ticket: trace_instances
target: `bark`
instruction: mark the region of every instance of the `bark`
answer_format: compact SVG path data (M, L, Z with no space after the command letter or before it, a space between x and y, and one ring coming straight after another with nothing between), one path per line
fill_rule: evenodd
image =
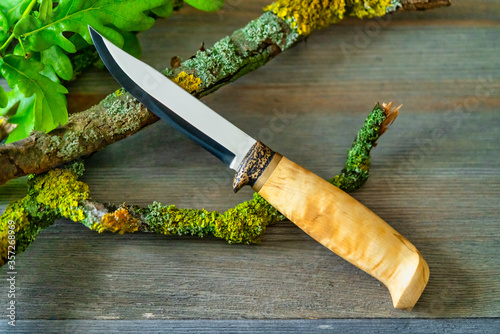
M158 117L151 113L127 93L119 94L114 93L110 95L98 105L79 113L71 115L67 124L47 134L38 132L32 133L28 138L12 144L0 145L0 185L12 179L30 174L38 174L92 153L136 133L147 126L157 121ZM285 49L302 40L299 36L293 43L286 43L287 38L293 37L293 33L286 22L270 13L266 13L249 24L258 24L259 20L264 21L271 17L280 27L270 35L258 41L244 33L244 29L237 30L229 39L236 46L235 57L238 57L237 69L228 74L218 73L214 80L203 82L204 86L193 93L198 98L208 94L265 64ZM398 10L419 10L451 5L449 0L402 0ZM184 62L180 67L168 71L167 75L172 78L181 72L192 73L194 68L186 66Z
M28 180L28 195L9 205L0 219L0 267L8 261L9 230L10 222L15 222L16 226L15 242L17 254L25 250L35 239L42 230L49 227L58 219L65 217L81 223L89 228L100 232L131 233L138 231L157 233L167 235L194 235L201 236L210 235L224 239L230 243L259 243L268 226L286 218L255 192L253 199L242 203L222 213L195 209L178 209L173 205L163 206L159 203L155 202L147 207L130 206L109 204L92 201L88 185L78 180L84 173L83 162L76 162L62 169L56 169L34 176ZM397 116L399 108L391 108L392 103L376 105L368 116L348 152L347 159L343 170L329 182L348 193L361 187L369 176L370 162L370 153L380 136L384 134Z
M410 11L417 10L424 10L451 5L451 0L402 0L401 3L402 7L401 9Z

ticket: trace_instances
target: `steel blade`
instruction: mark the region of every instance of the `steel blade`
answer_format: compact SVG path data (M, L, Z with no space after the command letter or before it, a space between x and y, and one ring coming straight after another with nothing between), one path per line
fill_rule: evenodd
M254 144L256 140L251 137L194 97L155 69L125 52L106 39L89 26L90 32L95 46L106 67L120 85L129 92L147 108L165 121L171 124L183 133L217 157L235 171L246 154Z

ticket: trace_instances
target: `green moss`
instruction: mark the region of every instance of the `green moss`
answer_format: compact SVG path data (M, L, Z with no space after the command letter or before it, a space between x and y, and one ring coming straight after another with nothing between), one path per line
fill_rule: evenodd
M243 243L247 244L256 243L260 243L262 235L264 234L268 225L273 224L286 218L259 195L254 193L253 199L242 203L233 208L226 211L221 219L215 221L214 236L224 239L230 243Z
M101 60L96 50L93 46L89 46L80 50L75 54L71 56L71 62L73 66L73 78L70 80L74 80L88 68L97 65L95 64Z
M234 45L229 37L226 37L216 43L212 48L205 51L198 51L195 57L192 58L183 62L182 66L187 70L193 70L195 71L194 75L202 80L200 87L201 88L207 87L227 76L232 74L238 70L239 66L242 62L241 56L237 53Z
M121 114L126 112L129 111L130 107L130 100L131 100L128 95L126 99L116 97L116 92L112 95L113 97L112 101L109 101L107 107L106 111L108 115L112 116L116 116L117 114Z
M283 43L286 39L285 34L277 16L269 12L266 12L256 19L248 23L245 28L241 29L242 32L249 49L257 49L260 44L270 41L278 45L283 49L285 49L287 43Z
M228 210L223 214L213 211L190 209L178 209L174 205L164 206L156 202L148 207L149 212L146 216L146 222L154 232L167 235L196 235L201 237L209 235L224 239L230 243L259 243L261 238L265 231L267 225L271 224L284 219L284 217L260 196L254 193L254 199L240 204L234 208Z
M0 267L7 262L9 221L14 221L15 226L16 254L24 251L36 238L40 231L53 224L56 219L61 218L58 213L37 202L33 195L32 188L30 185L28 195L22 199L14 202L10 204L0 218Z
M381 105L377 104L372 111L366 120L363 126L359 131L355 140L351 148L348 152L347 160L341 173L329 181L334 185L345 191L349 192L358 189L365 183L369 176L370 158L370 152L381 133L381 125L386 119L386 115L384 109Z
M271 59L270 52L267 50L265 50L261 53L259 53L251 57L244 58L244 61L240 67L240 69L227 80L222 80L203 90L199 93L197 95L198 98L208 95L217 90L221 87L225 85L229 82L232 82L254 70L262 66Z
M169 77L177 75L183 71L196 77L201 79L201 83L199 87L202 91L202 95L207 95L206 89L213 91L212 87L218 87L228 82L227 77L239 76L240 73L247 73L265 63L264 58L267 60L271 57L270 48L278 46L280 50L287 48L297 41L299 35L291 29L273 13L267 12L257 19L252 21L244 28L236 31L231 37L226 37L217 42L212 48L204 51L198 51L196 56L183 62L180 68L173 70L165 70L163 73ZM250 63L259 66L247 67Z
M107 96L101 103L106 110L106 116L114 119L108 123L116 125L115 133L120 134L129 133L140 128L142 120L142 114L139 112L141 107L139 102L128 93L118 89L116 92Z
M161 73L166 76L170 78L173 78L175 75L173 69L167 68L163 70L162 69Z
M117 97L121 95L121 94L116 93L119 91L116 91L111 94L107 95L104 99L100 101L100 105L107 109L111 107L111 106L115 101Z
M65 164L65 168L70 170L70 171L74 172L77 177L78 178L83 176L85 169L84 163L83 160L80 159L66 165Z
M202 237L208 235L213 231L210 222L219 219L220 214L216 212L210 212L206 210L188 209L178 209L175 205L163 206L159 202L155 202L149 206L149 212L146 217L146 220L150 228L156 233L168 235L196 235Z

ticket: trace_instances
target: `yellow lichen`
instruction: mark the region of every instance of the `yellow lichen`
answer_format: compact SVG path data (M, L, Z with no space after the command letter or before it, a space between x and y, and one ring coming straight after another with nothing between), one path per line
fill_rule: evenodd
M33 190L37 192L36 201L58 211L63 216L77 222L85 219L85 214L80 205L82 201L89 198L89 189L87 184L77 180L78 177L76 173L67 169L54 169L45 174L34 179Z
M102 219L100 224L93 226L93 229L97 230L100 232L106 231L117 232L121 234L128 233L132 233L138 230L139 226L139 220L132 216L127 208L122 207L114 211L115 212L105 214Z
M347 10L350 16L354 16L360 18L369 18L375 16L381 16L385 15L387 11L387 7L391 5L392 0L346 0Z
M15 238L16 234L19 235L20 231L29 223L25 210L23 200L20 200L12 203L8 206L3 214L0 218L0 266L4 265L8 258L8 248L13 245L12 242L12 238ZM13 227L13 232L9 233L9 230ZM15 247L11 250L15 251Z
M183 71L179 73L177 77L173 78L172 81L174 82L184 89L190 93L191 93L197 90L202 82L201 79L196 77L192 74L188 74L184 71Z
M301 35L308 35L315 30L324 28L331 24L342 20L345 9L345 0L279 0L264 8L265 11L271 11L289 24L291 28L296 30Z

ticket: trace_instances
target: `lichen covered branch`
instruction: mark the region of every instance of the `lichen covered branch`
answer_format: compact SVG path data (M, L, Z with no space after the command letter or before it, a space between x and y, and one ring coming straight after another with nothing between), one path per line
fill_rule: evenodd
M7 253L9 220L15 222L17 252L23 251L33 242L40 231L53 224L56 220L64 217L81 223L93 230L100 232L108 231L116 233L132 233L136 231L152 232L167 235L194 235L202 237L209 235L224 239L230 243L258 243L265 232L267 226L285 219L282 215L260 196L256 193L250 201L244 202L222 213L212 211L193 209L180 209L172 205L164 206L156 202L146 208L122 205L118 206L99 203L91 200L88 186L77 178L83 174L83 162L76 162L64 168L58 168L39 175L31 176L28 182L28 196L9 205L0 219L0 267L7 261ZM349 151L344 170L330 182L344 191L352 191L361 187L368 177L369 165L369 155L377 140L387 129L397 116L397 109L391 109L391 104L377 104L369 115Z
M347 159L344 167L340 174L329 180L330 183L348 192L354 191L359 188L365 183L369 176L370 156L371 149L375 146L378 139L389 127L394 121L398 115L400 107L392 108L392 103L386 104L384 103L376 105L366 120L363 126L358 133L351 148L348 152Z
M195 56L163 72L169 77L197 97L202 97L233 81L263 65L284 50L295 44L312 32L339 21L345 16L370 17L400 9L411 10L431 8L450 4L448 0L309 0L279 0L266 8L264 14L252 21L244 28L235 31L232 35L221 40L210 49L198 52ZM28 138L12 144L0 145L0 185L11 179L30 174L38 174L92 153L136 133L159 119L147 110L127 93L121 94L113 93L98 105L82 112L71 115L68 123L46 134L38 132L32 133Z

